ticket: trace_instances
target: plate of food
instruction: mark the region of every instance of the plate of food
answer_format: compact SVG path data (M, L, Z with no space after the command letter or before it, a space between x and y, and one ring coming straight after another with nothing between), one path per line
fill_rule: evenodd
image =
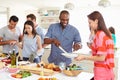
M82 68L81 67L76 65L77 64L73 64L65 67L67 68L64 70L63 71L64 74L68 76L76 76L82 72Z
M28 61L20 61L19 60L18 65L27 65L31 63Z
M13 73L9 75L10 77L11 78L15 80L21 80L28 77L32 76L31 72L27 71L20 71L16 73Z
M39 80L59 80L55 77L41 77L39 78L37 79Z
M5 58L0 61L7 63L5 64L10 64L11 63L11 59Z
M8 58L8 55L1 53L0 54L0 60Z
M62 53L62 55L68 58L74 58L78 56L78 54L76 53Z

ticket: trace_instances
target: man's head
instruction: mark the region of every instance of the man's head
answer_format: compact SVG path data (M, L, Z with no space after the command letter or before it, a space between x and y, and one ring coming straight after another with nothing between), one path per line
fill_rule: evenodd
M10 29L14 29L17 24L19 20L20 19L16 16L14 15L10 17L9 22L9 27Z
M33 14L28 14L26 17L26 19L32 21L36 27L37 24L36 23L36 16Z
M63 28L69 23L69 12L65 10L61 11L59 18L60 20L60 24L61 24Z

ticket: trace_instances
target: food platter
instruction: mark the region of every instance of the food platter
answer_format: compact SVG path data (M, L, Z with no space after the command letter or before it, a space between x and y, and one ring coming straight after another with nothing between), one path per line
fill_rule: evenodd
M78 54L74 53L62 53L62 55L68 58L74 58L78 56Z
M31 63L28 61L20 61L19 60L18 65L27 65Z
M28 71L20 71L16 73L9 74L9 77L13 80L21 80L31 77L33 75Z
M8 58L8 55L6 55L2 53L0 53L0 60L2 60Z
M32 73L40 75L41 69L41 68L33 66L19 66L17 67L21 70L30 71ZM54 74L55 72L52 70L43 68L45 69L43 69L44 75L45 76L50 76Z
M46 77L39 77L38 80L59 80L55 77L48 77L44 76Z

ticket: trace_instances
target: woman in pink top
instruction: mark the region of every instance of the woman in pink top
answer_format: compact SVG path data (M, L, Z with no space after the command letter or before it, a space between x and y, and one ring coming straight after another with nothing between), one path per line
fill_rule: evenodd
M80 55L74 59L77 60L90 60L94 61L94 80L114 80L114 74L113 70L114 66L114 46L111 35L110 34L106 27L104 20L100 12L96 11L95 11L90 14L88 16L89 27L93 29L95 32L95 34L92 45L91 46L92 51L92 55L88 56L84 55Z

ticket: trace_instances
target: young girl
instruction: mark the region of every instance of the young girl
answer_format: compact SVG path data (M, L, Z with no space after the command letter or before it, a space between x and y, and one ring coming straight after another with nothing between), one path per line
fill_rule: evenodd
M89 27L93 29L95 32L95 34L93 42L91 46L92 51L92 55L89 56L85 55L80 55L74 59L77 60L89 60L94 61L94 80L114 80L114 75L113 71L114 65L114 45L111 35L106 27L104 20L100 12L96 11L95 11L90 14L88 16Z
M23 60L27 61L28 59L29 61L30 56L33 55L35 57L34 62L38 63L39 62L40 62L41 57L40 53L42 48L41 41L41 39L39 35L37 35L36 31L35 31L33 22L31 21L27 21L24 23L23 36L22 46L21 46L23 50L22 51Z

